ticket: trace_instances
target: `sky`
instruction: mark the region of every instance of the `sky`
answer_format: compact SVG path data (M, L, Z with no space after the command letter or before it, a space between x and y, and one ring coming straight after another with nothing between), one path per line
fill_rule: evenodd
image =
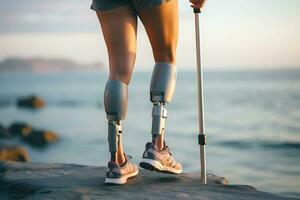
M243 0L208 0L200 17L201 23L201 41L203 66L208 69L273 69L300 68L300 0L253 0L249 1ZM91 1L87 0L53 0L49 1L35 0L0 0L0 60L10 57L30 58L34 57L57 58L67 58L82 63L89 63L100 62L107 66L108 59L105 45L99 24L94 11L89 9ZM187 0L179 0L179 36L177 56L177 66L181 69L195 69L194 15ZM152 69L154 62L150 45L147 38L144 28L140 22L138 30L138 46L135 70Z

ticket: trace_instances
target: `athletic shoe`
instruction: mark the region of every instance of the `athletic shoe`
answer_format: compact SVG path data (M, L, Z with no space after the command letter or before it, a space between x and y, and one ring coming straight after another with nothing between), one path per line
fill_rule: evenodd
M143 154L143 157L141 163L140 161L140 166L145 169L153 171L154 170L160 172L176 174L178 174L182 172L182 168L180 163L176 162L171 153L169 150L168 145L167 147L164 141L164 148L161 150L156 149L154 144L150 142L148 142L145 147L146 149Z
M128 181L126 180L137 175L139 171L137 165L131 162L126 158L126 163L121 166L119 166L116 162L112 161L109 161L108 164L109 171L106 173L105 184L115 184L119 185L124 184Z

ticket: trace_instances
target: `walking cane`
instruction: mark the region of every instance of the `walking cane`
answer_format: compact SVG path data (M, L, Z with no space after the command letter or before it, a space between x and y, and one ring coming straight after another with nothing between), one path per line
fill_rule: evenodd
M194 8L195 20L195 25L196 45L197 69L197 81L198 101L198 122L199 126L198 143L200 146L200 155L201 175L201 181L204 185L205 184L207 183L206 170L206 157L205 148L206 140L204 122L204 108L203 87L203 75L201 62L201 58L200 37L200 33L199 16L199 12L200 14L202 10Z

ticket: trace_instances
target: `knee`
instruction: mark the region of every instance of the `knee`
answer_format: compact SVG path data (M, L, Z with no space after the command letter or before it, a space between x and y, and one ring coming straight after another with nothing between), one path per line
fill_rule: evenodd
M172 46L164 45L164 47L157 50L154 50L154 54L155 62L158 63L162 62L167 63L176 64L176 48Z
M117 80L121 81L126 84L129 85L130 82L133 69L133 63L119 62L115 62L111 64L110 63L110 68L109 79L113 80Z
M118 80L126 84L127 85L129 85L131 78L132 71L125 66L124 67L120 67L117 69L115 68L110 70L110 72L109 79L114 80Z

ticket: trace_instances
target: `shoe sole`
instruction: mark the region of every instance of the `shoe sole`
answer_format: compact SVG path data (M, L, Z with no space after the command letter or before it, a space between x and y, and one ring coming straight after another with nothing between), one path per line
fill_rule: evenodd
M161 162L151 159L149 159L143 158L139 165L143 168L147 170L155 171L163 173L176 174L180 174L182 171L182 169L179 170L174 168L163 165Z
M120 178L110 178L106 177L105 180L105 184L116 185L121 185L126 183L128 179L137 175L139 171L137 169L137 171L126 175Z

